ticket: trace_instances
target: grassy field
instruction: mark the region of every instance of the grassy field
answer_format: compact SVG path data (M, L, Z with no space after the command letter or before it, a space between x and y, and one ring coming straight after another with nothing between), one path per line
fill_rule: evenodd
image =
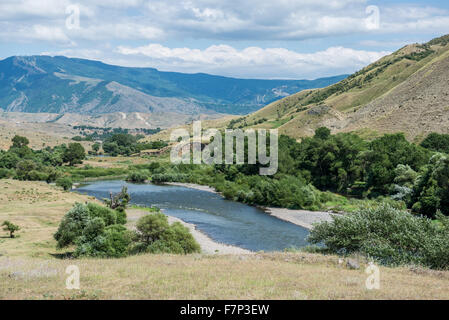
M11 140L16 135L26 136L30 142L30 148L35 149L41 149L48 146L52 147L64 144L68 144L76 141L70 139L77 134L77 131L68 126L48 123L25 123L27 122L16 124L0 120L0 149L7 150L12 144ZM81 141L81 143L86 150L91 150L92 142Z
M148 255L134 256L122 259L86 259L76 260L60 259L65 252L56 250L52 236L65 212L76 202L94 201L88 197L64 192L57 188L43 183L0 180L0 221L9 220L22 227L16 239L9 239L6 232L0 232L0 299L438 299L449 299L449 273L409 267L397 268L381 268L381 290L367 290L365 284L368 275L364 271L365 264L361 261L361 270L350 270L338 257L304 253L259 253L251 255L220 256L199 254L183 256L163 255ZM77 265L80 271L80 290L67 290L65 284L67 275L65 271L68 265Z

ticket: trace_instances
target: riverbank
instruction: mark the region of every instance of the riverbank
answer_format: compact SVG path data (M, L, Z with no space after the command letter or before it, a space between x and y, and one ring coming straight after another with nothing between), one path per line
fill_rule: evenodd
M212 255L210 254L229 255L252 254L254 252L238 247L219 243L215 241L205 234L198 230L194 224L187 223L180 219L172 216L168 215L162 209L162 211L168 218L170 224L175 222L179 222L183 225L188 228L195 239L201 246L202 253ZM145 215L149 214L149 212L142 209L127 209L128 220L131 226L141 217Z
M313 224L322 222L327 221L332 221L332 216L337 215L332 213L326 212L320 212L301 210L292 210L284 208L263 208L267 213L277 218L300 226L305 228L309 230L313 229Z
M195 184L189 183L168 182L163 183L166 185L167 185L184 187L198 190L203 191L209 192L217 194L221 194L218 192L213 188L209 186Z
M283 208L276 208L271 207L267 208L260 208L267 213L277 218L294 224L310 230L313 228L313 224L322 222L327 221L332 221L332 218L335 214L327 212L319 212L303 210L294 210ZM214 188L207 186L189 183L183 183L171 182L164 184L175 186L185 187L208 192L219 194Z

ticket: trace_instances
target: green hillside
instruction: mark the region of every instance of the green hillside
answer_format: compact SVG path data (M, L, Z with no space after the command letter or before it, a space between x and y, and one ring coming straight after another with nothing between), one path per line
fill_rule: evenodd
M317 127L328 126L333 132L348 131L358 131L366 135L403 131L411 139L419 139L428 132L448 132L447 117L443 117L449 112L448 86L449 72L449 34L424 44L412 44L404 47L392 54L381 59L339 82L323 89L306 90L273 103L251 115L233 121L230 127L254 127L279 128L281 132L295 138L311 135Z

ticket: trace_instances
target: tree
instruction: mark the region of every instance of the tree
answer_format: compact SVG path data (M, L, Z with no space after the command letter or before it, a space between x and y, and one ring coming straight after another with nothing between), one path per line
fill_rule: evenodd
M391 191L396 175L395 171L398 165L408 165L412 170L417 171L426 164L429 158L429 152L423 148L414 144L408 142L403 134L387 134L370 142L369 151L360 154L360 159L365 170L365 178L367 183L367 187L380 194L387 194Z
M12 152L7 152L1 155L0 156L0 167L8 169L12 169L16 168L17 164L20 160L19 156L16 153Z
M63 177L56 180L56 185L61 187L66 191L70 191L72 188L73 184L72 180L68 177Z
M4 221L2 225L3 226L4 226L3 230L8 231L10 234L10 238L14 238L15 237L14 232L20 230L20 227L14 224L9 221Z
M67 163L68 162L70 166L72 166L76 164L81 164L86 155L84 147L81 144L77 143L70 143L68 147L64 152L63 157L63 161Z
M435 154L430 160L428 164L422 170L419 175L413 188L412 209L416 212L420 213L429 217L434 218L439 209L444 215L449 215L449 156L444 154Z
M30 173L35 171L37 168L37 166L35 162L31 160L23 160L19 162L18 162L16 167L17 177L21 180L29 180L30 174Z
M10 151L15 153L18 156L23 159L32 156L32 150L28 147L29 141L26 137L24 137L16 135L12 140L12 146L10 147Z
M164 253L186 254L202 251L199 245L195 240L188 229L178 222L176 222L171 225L170 226L167 218L163 213L159 212L142 217L138 221L136 227L137 230L134 237L137 243L133 250L137 252Z
M315 130L315 137L321 139L325 140L329 138L331 134L331 130L326 127L321 127Z
M440 152L449 153L449 135L445 134L431 133L424 139L420 145L423 147L432 151Z
M98 143L94 143L92 146L92 150L97 154L99 152L100 148L100 144Z
M15 135L12 140L12 144L11 148L21 148L29 145L29 140L25 137L20 136L16 135Z
M168 220L166 215L160 213L153 214L147 215L139 219L136 226L139 239L143 244L149 245L153 242L160 239L165 231L170 227Z

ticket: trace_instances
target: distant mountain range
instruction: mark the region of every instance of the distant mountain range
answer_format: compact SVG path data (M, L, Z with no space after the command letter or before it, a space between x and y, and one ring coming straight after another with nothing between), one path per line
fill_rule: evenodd
M410 44L370 65L341 81L326 88L303 91L275 102L250 115L232 122L233 126L279 128L280 132L295 138L313 135L316 128L326 126L334 132L342 132L355 131L368 137L383 133L403 132L411 140L421 141L429 132L449 133L449 34L422 44Z
M64 114L79 114L93 116L118 113L168 114L172 116L178 114L187 115L246 114L257 110L269 103L305 89L320 88L333 84L345 78L345 75L314 80L258 80L229 78L204 74L186 74L170 72L163 72L150 68L131 68L108 65L101 62L63 57L37 56L20 57L16 56L0 61L0 110L10 112Z

